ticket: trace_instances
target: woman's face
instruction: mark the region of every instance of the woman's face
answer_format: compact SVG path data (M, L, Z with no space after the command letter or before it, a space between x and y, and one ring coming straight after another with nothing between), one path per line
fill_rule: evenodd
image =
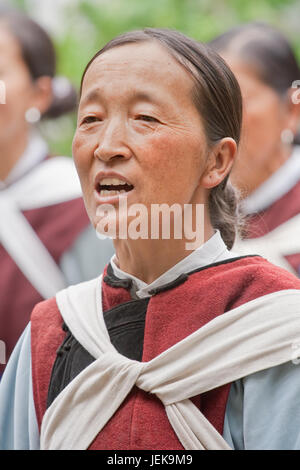
M127 198L127 207L136 203L143 204L149 209L151 204L186 204L196 202L204 202L204 191L199 185L199 180L204 169L207 152L206 140L200 116L192 101L192 89L194 83L188 72L173 59L164 48L154 42L123 45L105 52L93 61L84 79L78 114L78 122L73 144L73 155L80 178L88 213L95 227L97 223L96 211L98 207L104 204L111 204L118 208L119 198Z
M243 98L243 116L242 137L239 156L232 171L231 176L234 183L246 194L251 192L270 176L283 162L278 160L282 152L281 135L282 130L287 126L287 107L285 103L273 89L262 82L252 70L235 57L229 54L221 54L226 61L235 75L239 83Z
M20 46L9 31L8 27L1 23L0 32L0 79L5 85L6 92L5 95L6 100L5 104L0 104L0 145L15 139L26 126L25 117L26 110L32 105L31 100L33 92L33 84L27 67L22 57Z

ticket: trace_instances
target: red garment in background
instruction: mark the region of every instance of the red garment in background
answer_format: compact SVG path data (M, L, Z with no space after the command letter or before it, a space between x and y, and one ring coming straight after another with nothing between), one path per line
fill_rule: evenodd
M0 280L0 339L6 344L6 363L13 349L29 320L31 312L35 305L43 299L40 294L31 284L20 270L14 261L0 243L0 267L1 271ZM78 198L58 204L23 212L24 215L55 261L59 264L61 258L64 253L69 250L82 231L87 228L90 223L85 210L82 198ZM0 364L0 378L4 371L5 365Z
M254 215L248 216L246 227L247 238L251 239L260 237L267 234L285 222L286 222L296 215L300 214L300 180L291 190L266 209ZM300 276L300 252L292 255L284 256L294 269Z

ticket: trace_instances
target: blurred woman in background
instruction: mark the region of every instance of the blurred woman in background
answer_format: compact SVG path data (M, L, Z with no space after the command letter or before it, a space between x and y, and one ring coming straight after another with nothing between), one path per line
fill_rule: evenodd
M241 88L244 104L243 130L240 154L232 173L232 180L239 189L243 199L242 209L247 218L245 239L235 245L235 249L242 252L255 252L264 256L273 262L299 275L300 256L300 138L298 133L300 109L297 82L300 78L300 71L296 58L288 41L279 31L267 25L258 23L252 23L231 29L209 43L226 61L236 76Z
M36 126L40 119L57 117L74 109L76 104L76 92L66 79L60 82L55 76L56 60L54 47L47 33L27 16L11 10L2 10L0 14L0 73L2 96L0 108L0 228L0 340L5 346L5 358L1 355L1 362L6 362L17 340L27 323L33 306L42 299L50 297L62 287L70 283L90 278L101 271L113 252L109 243L97 240L85 211L79 182L71 159L64 157L49 158L49 151ZM0 364L0 378L4 369L5 364Z

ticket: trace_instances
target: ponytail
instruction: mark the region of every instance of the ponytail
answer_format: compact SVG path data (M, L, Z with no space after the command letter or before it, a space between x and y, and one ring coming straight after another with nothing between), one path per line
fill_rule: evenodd
M239 211L239 196L237 191L229 181L227 176L220 184L211 190L209 198L209 209L211 217L211 221L214 228L219 230L223 240L229 250L232 248L237 234L241 231L243 225L242 220L242 216Z

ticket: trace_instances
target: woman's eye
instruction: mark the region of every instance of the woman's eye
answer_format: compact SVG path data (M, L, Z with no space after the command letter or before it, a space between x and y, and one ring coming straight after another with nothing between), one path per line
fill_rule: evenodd
M149 122L157 122L159 121L155 118L151 116L147 115L140 115L135 119L144 121Z
M94 122L99 121L99 120L100 119L95 116L88 116L84 118L81 122L81 124L89 124Z

